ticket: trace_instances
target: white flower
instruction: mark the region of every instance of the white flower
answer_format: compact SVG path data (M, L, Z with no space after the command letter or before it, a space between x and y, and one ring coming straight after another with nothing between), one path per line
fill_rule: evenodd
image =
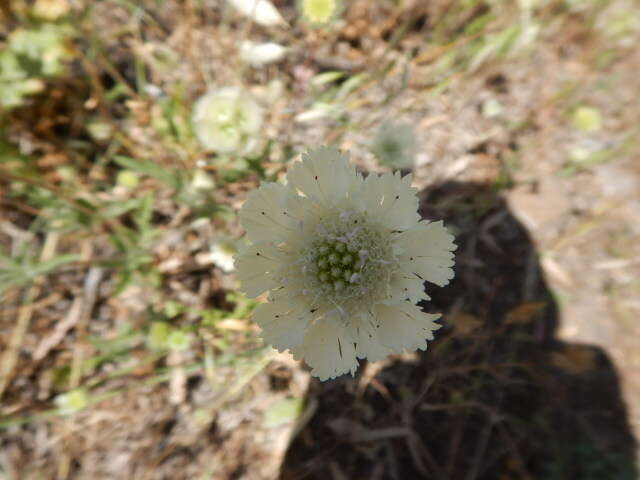
M257 142L256 140L263 123L263 110L248 93L238 88L229 87L207 93L196 102L192 116L192 122L196 136L205 148L224 153L229 153L233 152L241 154L249 153Z
M86 390L82 388L77 388L56 396L54 401L58 408L59 413L63 415L69 415L77 413L87 407L89 402L89 398Z
M234 260L233 256L237 253L238 250L236 245L236 241L229 237L220 237L216 242L211 245L210 250L210 259L215 264L224 272L231 272L234 268Z
M251 193L239 214L240 221L252 243L236 256L235 268L244 292L252 299L268 291L268 302L257 306L253 319L262 327L262 338L280 351L290 349L296 358L303 359L312 367L312 374L324 380L349 372L354 373L358 367L357 358L380 360L390 354L426 348L439 326L435 321L440 315L424 313L414 304L429 297L424 292L424 280L443 286L453 277L453 238L440 222L420 221L416 189L410 187L411 177L392 174L361 176L350 163L347 156L330 147L322 147L306 155L288 173L288 184L267 183Z
M413 129L410 125L403 123L385 122L380 126L371 146L371 150L377 158L381 164L391 167L398 168L409 168L413 166L416 154L417 146L417 141Z
M342 6L339 0L299 0L299 8L304 18L309 22L316 25L326 24L335 18L338 14L342 7Z
M269 26L281 25L286 26L286 22L277 9L269 0L229 0L230 3L242 14L250 18L260 25Z
M279 44L273 42L257 43L250 41L244 41L241 46L240 51L240 58L245 62L255 67L257 67L280 61L285 55L287 51L287 48Z

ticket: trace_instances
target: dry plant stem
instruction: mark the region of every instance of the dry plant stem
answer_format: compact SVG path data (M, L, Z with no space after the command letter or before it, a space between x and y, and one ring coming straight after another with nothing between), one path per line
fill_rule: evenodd
M64 338L69 330L74 327L77 323L82 311L82 297L77 296L74 300L64 320L57 323L53 332L41 340L36 349L34 355L34 360L38 362L45 358L51 350L57 346Z
M184 359L182 352L171 352L167 359L167 365L171 368L170 372L169 387L170 392L169 395L169 401L175 405L179 405L184 402L187 394L187 376L182 366Z
M266 354L253 365L232 385L230 387L215 403L209 411L214 412L223 407L226 403L234 398L237 394L241 392L246 385L252 380L263 370L264 370L274 357L274 353L272 352Z
M103 273L103 269L96 267L92 267L88 272L85 280L82 295L75 298L73 306L76 306L76 301L80 305L77 309L76 323L77 339L74 346L69 385L70 390L76 388L80 385L83 372L82 367L85 354L87 334L87 324L92 310L97 298L98 289ZM68 478L71 461L70 457L66 452L65 448L58 464L58 478ZM63 425L63 435L62 444L64 445L73 431L74 418L72 417ZM82 245L81 258L85 261L90 259L92 252L91 243L87 242Z
M436 460L414 429L410 433L406 438L407 446L412 457L414 465L427 478L434 478L437 480L446 480L447 477L442 467L438 464Z
M28 327L34 308L33 302L39 295L44 277L41 276L34 279L28 288L18 314L18 318L10 342L9 347L3 356L0 368L0 399L1 399L9 383L13 373L13 369L17 361L18 352L26 334ZM59 237L59 233L55 232L50 232L47 236L41 252L40 261L43 262L50 260L55 254Z
M73 360L69 384L70 388L75 388L80 385L82 374L82 364L85 356L87 332L87 326L91 312L95 304L97 298L98 288L103 276L103 269L96 267L92 267L89 271L85 280L82 302L82 308L76 328L78 338L75 344L74 349Z
M15 175L0 167L0 173L10 179L17 181L26 183L49 191L65 201L78 210L90 216L94 216L100 220L113 233L120 233L124 231L123 225L116 219L103 216L98 210L94 211L86 207L79 202L64 193L56 187L21 175ZM123 241L127 241L126 236L121 237Z
M476 450L476 454L473 459L472 466L465 478L465 480L475 480L479 474L483 459L488 446L489 440L492 434L494 426L493 418L487 425L483 431L478 441Z
M469 413L462 414L464 415L456 417L455 424L456 422L454 434L451 438L448 447L449 454L447 460L445 471L447 478L451 478L453 472L455 468L459 450L460 450L466 426L469 419ZM452 424L451 426L452 430L454 428Z
M32 303L33 309L38 310L54 305L64 297L61 294L56 292L51 294L40 300ZM0 311L6 316L18 313L20 306L10 305L12 306L1 306ZM34 353L34 359L36 356Z

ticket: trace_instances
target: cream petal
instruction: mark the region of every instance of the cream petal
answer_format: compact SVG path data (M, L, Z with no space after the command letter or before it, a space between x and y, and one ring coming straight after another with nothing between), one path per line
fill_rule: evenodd
M303 343L306 330L312 317L312 315L304 304L299 302L285 303L270 303L260 304L256 309L253 315L253 319L262 329L262 336L265 341L280 351L297 347Z
M354 340L356 345L356 354L357 358L365 358L369 361L373 362L381 360L385 358L393 352L387 347L382 345L378 337L377 321L371 313L365 312L360 317L354 318L350 327L350 333Z
M400 271L392 273L390 281L388 299L382 303L391 304L404 302L408 299L412 303L417 303L422 300L429 300L430 298L425 292L424 285L424 281L412 273L410 274Z
M211 126L204 124L198 126L195 130L199 140L207 149L218 152L227 153L235 151L239 146L242 140L242 132L238 129L234 127L228 128L221 128L217 125Z
M349 372L353 375L359 366L356 357L356 353L353 341L343 325L332 317L325 317L318 320L306 330L303 346L291 350L296 358L302 358L312 369L312 374L323 381Z
M294 236L299 228L299 220L294 216L291 208L298 200L292 188L275 183L267 183L249 194L248 198L239 213L240 222L251 241L256 242L283 241L293 234Z
M238 100L237 109L243 114L239 122L239 127L245 132L251 134L257 134L262 127L264 114L262 109L252 97L248 96L244 96Z
M282 285L278 288L270 292L269 297L269 301L276 303L280 303L303 302L307 304L309 303L308 299L303 294L303 284L304 278L295 272L291 277L288 276L283 279Z
M374 309L375 320L378 324L378 338L381 344L396 353L404 351L425 350L427 346L427 340L434 339L433 332L442 326L434 322L442 315L425 313L417 306L405 301L406 303L390 306L378 304Z
M394 174L388 173L381 175L369 175L363 182L361 194L360 205L361 210L367 212L372 219L392 230L404 230L416 224L420 218L417 212L418 206L417 189L410 187L411 181L411 174L401 177L399 171Z
M353 166L349 163L347 155L341 153L333 147L322 147L308 154L303 154L302 161L295 164L289 172L287 178L290 183L312 201L324 207L330 207L342 204L347 199L358 191L361 182L361 178Z
M266 291L279 287L283 284L283 280L291 266L290 266L287 253L270 244L262 243L246 247L239 252L234 258L236 274L241 283L241 290L250 298L254 298Z
M422 221L411 228L397 235L395 244L403 248L403 252L415 255L428 255L437 252L447 252L454 251L457 247L454 243L454 238L444 226L443 221L432 222Z
M442 221L430 223L423 222L397 235L395 242L397 257L401 271L407 274L417 274L423 279L440 286L447 285L454 275L452 268L454 256L453 251L458 247L453 243L454 239L445 228Z

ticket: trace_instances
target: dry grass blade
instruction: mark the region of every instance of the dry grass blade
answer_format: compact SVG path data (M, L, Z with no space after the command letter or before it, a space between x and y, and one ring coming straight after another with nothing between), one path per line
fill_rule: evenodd
M37 277L32 282L30 286L28 287L18 314L17 321L7 350L2 357L2 361L0 367L0 400L12 378L13 370L16 364L19 350L29 325L30 320L34 310L34 302L40 293L44 277ZM40 256L40 261L45 262L53 258L58 244L59 236L58 232L50 232L46 238Z

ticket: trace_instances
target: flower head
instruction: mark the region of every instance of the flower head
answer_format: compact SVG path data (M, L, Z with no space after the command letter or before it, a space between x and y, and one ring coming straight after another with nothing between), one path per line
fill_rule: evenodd
M249 153L257 143L257 138L263 122L263 110L248 93L236 88L230 87L207 93L196 102L192 116L192 122L196 136L205 148L214 151L225 153Z
M54 401L58 408L59 413L63 415L69 415L77 413L87 407L89 403L89 398L86 390L82 388L77 388L56 396Z
M443 286L453 277L453 239L440 222L432 223L420 220L416 190L410 187L411 177L392 173L362 177L348 161L348 157L332 147L322 147L306 155L287 173L288 184L266 183L251 194L239 214L241 222L253 244L243 249L236 257L236 271L245 293L252 299L268 291L268 302L256 307L254 319L262 328L263 339L279 350L288 350L312 367L312 374L323 380L349 372L354 373L358 366L357 358L380 360L390 354L426 348L438 326L435 321L440 315L423 313L416 303L429 297L424 292L424 280Z
M332 20L337 17L342 7L340 0L299 0L299 7L303 17L308 22L314 25L324 25L328 23Z
M190 334L181 330L175 329L168 335L167 340L167 345L170 350L178 352L186 351L189 347L191 343L192 338Z
M417 145L416 138L413 129L410 125L404 123L384 122L380 127L371 146L371 150L377 158L381 164L391 167L398 168L408 168L413 166L416 153Z
M273 42L257 43L250 41L245 41L241 44L240 51L240 56L241 60L255 67L259 67L265 65L280 61L285 55L288 49L281 45Z

